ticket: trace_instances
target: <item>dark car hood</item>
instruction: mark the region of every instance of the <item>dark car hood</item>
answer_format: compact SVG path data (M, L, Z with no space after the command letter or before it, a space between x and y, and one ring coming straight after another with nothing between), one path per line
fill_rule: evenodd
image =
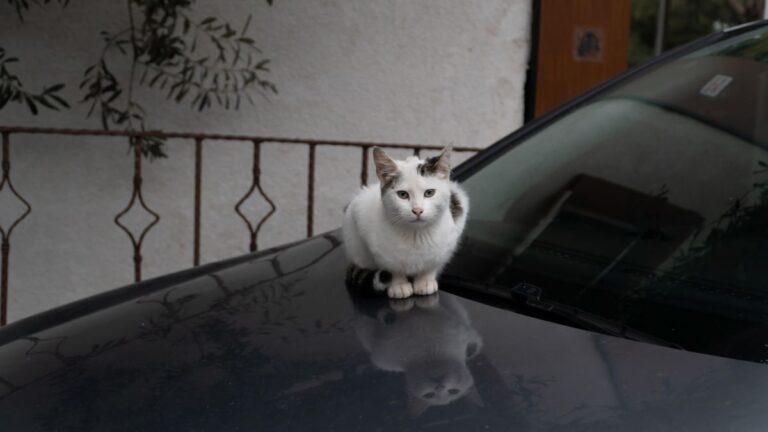
M339 241L331 233L291 247L134 287L17 323L0 332L0 417L4 431L204 430L219 431L252 430L590 430L640 431L765 430L768 425L768 369L763 365L686 352L587 332L518 314L444 292L435 297L389 303L388 299L351 297L344 284L345 258ZM428 389L449 386L455 394L430 395Z

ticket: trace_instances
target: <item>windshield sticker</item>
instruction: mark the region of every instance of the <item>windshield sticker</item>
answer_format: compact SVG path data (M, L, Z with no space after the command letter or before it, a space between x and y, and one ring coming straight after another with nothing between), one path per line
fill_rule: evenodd
M716 97L732 82L733 78L729 76L725 75L720 75L718 74L708 81L701 89L699 93L704 96L712 97L712 98Z

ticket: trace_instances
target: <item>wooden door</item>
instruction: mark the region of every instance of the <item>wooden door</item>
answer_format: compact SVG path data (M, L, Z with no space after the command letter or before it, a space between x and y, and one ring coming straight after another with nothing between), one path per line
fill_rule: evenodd
M536 117L626 69L628 57L630 22L630 0L538 0L538 29L537 42L532 61L534 85L527 87L535 92L533 112Z

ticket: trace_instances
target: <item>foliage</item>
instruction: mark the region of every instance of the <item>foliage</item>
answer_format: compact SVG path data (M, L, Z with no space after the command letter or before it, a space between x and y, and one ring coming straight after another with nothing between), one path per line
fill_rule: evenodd
M263 76L269 72L269 63L248 33L250 15L240 28L218 17L195 18L189 14L196 0L125 0L129 25L117 31L101 31L103 46L99 58L85 69L80 87L83 92L82 102L88 105L88 116L98 116L103 129L147 130L147 112L134 96L134 87L141 86L163 92L167 100L177 103L187 103L200 112L215 106L227 109L239 109L243 101L254 104L254 95L264 96L277 92L275 85ZM26 92L19 77L6 67L19 59L8 57L0 47L0 109L9 102L25 103L32 114L38 114L38 106L54 109L70 106L60 94L65 85L57 84L46 87L39 93ZM140 145L143 154L151 158L166 157L161 139L142 137L132 138L131 145ZM22 21L31 4L43 5L53 3L66 6L70 0L7 0ZM129 61L130 73L122 73L125 60ZM274 0L265 0L270 6Z
M24 104L34 116L39 112L39 106L55 110L62 108L69 108L68 102L60 95L65 86L60 83L45 86L41 92L30 92L25 90L21 78L12 72L8 65L20 61L17 57L10 56L4 48L0 45L0 109L4 108L10 102ZM7 0L8 4L14 8L19 19L24 21L24 15L30 8L30 0ZM66 6L70 0L34 0L34 4L48 4L54 2Z
M756 62L768 64L768 35L761 33L760 35L744 40L732 46L730 46L718 52L717 54L723 56L730 56L747 59Z
M720 217L698 231L690 241L690 245L674 258L672 273L684 275L708 275L707 280L719 280L713 273L725 273L730 279L746 286L760 286L759 280L765 278L764 261L766 251L762 249L763 240L768 230L763 222L768 212L768 181L755 181L749 191L742 196L733 198L730 206ZM768 171L768 163L758 160L758 166L752 174L764 176ZM723 272L724 267L729 269Z
M164 92L167 99L177 103L188 103L200 112L215 105L227 109L239 109L243 98L253 105L253 94L277 93L276 87L262 76L268 72L269 60L262 57L262 53L248 33L250 16L238 31L228 22L216 17L196 19L189 15L189 10L195 0L128 0L129 27L113 33L102 32L104 46L100 58L85 70L80 88L85 90L84 102L90 104L88 116L98 113L103 129L118 127L134 130L146 130L146 113L142 106L134 100L134 86L141 85ZM155 138L134 138L131 145L141 145L142 152L151 158L166 156L162 148L163 141ZM113 55L127 57L131 63L129 78L121 80L113 71Z
M18 76L11 72L9 65L18 62L18 58L9 56L4 49L0 46L0 110L10 102L25 104L33 115L38 114L38 105L51 109L56 110L69 107L68 103L60 96L60 91L64 88L64 84L56 84L48 87L44 87L42 91L38 92L29 92L25 90L22 82Z
M668 0L668 9L663 50L671 49L721 29L760 18L762 14L763 0ZM652 58L656 31L657 8L658 0L632 0L631 31L629 53L629 65L634 66Z
M657 0L632 0L630 43L628 56L630 66L634 66L640 64L653 57L653 53L656 28L656 8Z
M24 19L24 13L28 12L30 8L30 0L6 0L15 10L19 19L23 21ZM40 5L51 4L49 3L55 2L65 6L69 3L69 0L32 0L32 3Z
M701 302L707 301L723 306L757 304L765 299L765 293L760 288L768 285L768 274L765 270L765 263L768 258L768 251L764 246L768 233L768 227L764 222L768 216L768 180L764 179L768 171L768 163L759 159L753 173L755 180L747 191L740 196L733 197L729 206L724 212L697 229L685 245L676 251L668 268L659 270L642 284L623 293L625 302L618 307L629 315L633 303L649 299L656 301L667 298L667 302L677 301L681 298L687 298L687 302L695 300ZM763 358L766 345L760 343L740 350L745 359L755 358L755 351ZM761 314L761 319L765 318L764 312L752 312Z

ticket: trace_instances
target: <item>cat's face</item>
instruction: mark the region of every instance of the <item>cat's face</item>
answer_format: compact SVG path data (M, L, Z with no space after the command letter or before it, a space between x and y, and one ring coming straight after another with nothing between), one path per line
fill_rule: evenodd
M446 149L438 156L424 160L414 156L401 161L396 161L390 158L381 150L377 148L374 151L374 159L376 163L377 173L381 183L382 201L387 217L393 224L408 228L417 229L431 224L438 220L448 210L450 203L450 184L449 180L450 172L450 150Z
M424 406L446 405L464 397L474 384L473 378L466 364L465 359L442 358L429 361L420 365L415 365L406 369L407 389L411 401L418 400Z

